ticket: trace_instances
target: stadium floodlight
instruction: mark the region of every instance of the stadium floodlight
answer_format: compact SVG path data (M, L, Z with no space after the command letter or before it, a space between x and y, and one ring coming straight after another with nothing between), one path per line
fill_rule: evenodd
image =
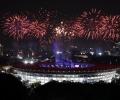
M32 64L35 62L31 60L29 63Z
M101 56L102 54L102 52L99 52L98 55Z
M94 52L91 51L90 54L93 55L94 55Z
M58 55L63 53L60 51L56 51L57 56Z
M29 62L26 60L24 60L24 64L28 64Z
M31 58L33 59L24 59L23 62L25 64L34 64L36 62L35 59Z
M80 67L78 66L80 65L75 65L76 68Z

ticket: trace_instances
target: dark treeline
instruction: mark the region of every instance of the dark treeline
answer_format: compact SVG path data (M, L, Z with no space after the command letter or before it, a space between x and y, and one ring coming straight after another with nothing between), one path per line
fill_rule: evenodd
M0 73L0 100L8 100L6 99L11 100L23 100L27 99L27 93L28 93L27 89L20 81L20 80L13 76L9 74Z
M31 87L26 87L22 82L21 84L20 80L11 75L7 74L0 73L0 100L7 100L5 99L14 100L102 100L115 99L120 98L120 94L119 96L120 90L120 80L115 80L111 83L109 84L102 82L97 83L93 84L89 84L85 83L86 84L76 83L66 82L66 81L61 83L54 81L52 81L44 85L41 85L38 83L31 85Z

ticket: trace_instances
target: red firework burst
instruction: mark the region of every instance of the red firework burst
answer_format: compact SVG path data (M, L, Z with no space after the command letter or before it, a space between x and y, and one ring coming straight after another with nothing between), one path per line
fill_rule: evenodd
M14 38L15 39L19 40L17 39L23 39L25 35L29 32L29 25L30 23L27 17L28 16L15 15L13 16L12 16L6 19L4 25L5 32L9 33L9 36Z
M109 39L118 40L120 37L120 23L119 25L120 21L120 16L102 16L102 21L101 19L100 26L101 26L100 29L103 39Z
M71 32L70 36L75 37L83 37L85 32L84 29L84 28L81 24L80 20L78 19L74 21L73 21L70 27L70 34Z
M36 20L36 21L31 22L30 27L30 33L32 34L28 34L29 36L32 35L34 37L39 38L43 37L46 33L47 32L47 28L48 24L44 22L45 23L40 22Z
M81 26L82 26L84 30L84 35L83 33L84 37L85 37L94 39L99 38L100 33L99 32L99 24L101 15L101 11L100 10L98 11L95 9L91 9L91 10L87 12L88 11L84 11L82 14L79 18L80 22L81 22Z

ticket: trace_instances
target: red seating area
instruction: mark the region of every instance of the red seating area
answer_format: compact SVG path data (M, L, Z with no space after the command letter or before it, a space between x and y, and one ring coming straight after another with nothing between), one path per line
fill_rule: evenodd
M42 64L37 64L39 63L31 65L30 64L26 64L26 65L22 63L18 63L20 64L14 64L13 67L16 68L26 71L35 72L46 72L53 73L51 72L58 73L70 73L85 72L94 72L103 71L107 70L120 68L120 65L116 64L94 64L94 66L90 67L82 68L78 67L80 68L69 68L71 67L65 68L67 67L63 68L65 67L59 68L55 66L51 67L52 66L48 67L43 67Z

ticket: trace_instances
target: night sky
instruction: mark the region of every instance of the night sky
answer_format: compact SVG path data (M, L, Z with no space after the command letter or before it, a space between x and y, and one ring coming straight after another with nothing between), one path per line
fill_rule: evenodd
M66 13L72 13L70 14L77 13L82 9L96 8L105 9L105 10L110 12L113 13L120 13L120 4L119 0L118 1L116 0L10 0L12 1L4 0L0 0L0 9L3 10L29 10L40 9L38 8L43 7L51 9L56 9L60 11L62 11Z
M111 0L113 1L107 0L8 0L10 1L6 0L0 0L0 13L1 15L8 12L26 11L31 11L40 10L38 9L43 8L51 10L56 10L64 15L71 16L75 16L79 14L80 12L88 9L95 8L104 10L104 12L110 14L108 13L115 15L120 14L120 4L119 0L118 1L116 0ZM2 37L2 42L3 42L8 45L7 39L12 40L8 38L3 38L1 35L0 37Z

